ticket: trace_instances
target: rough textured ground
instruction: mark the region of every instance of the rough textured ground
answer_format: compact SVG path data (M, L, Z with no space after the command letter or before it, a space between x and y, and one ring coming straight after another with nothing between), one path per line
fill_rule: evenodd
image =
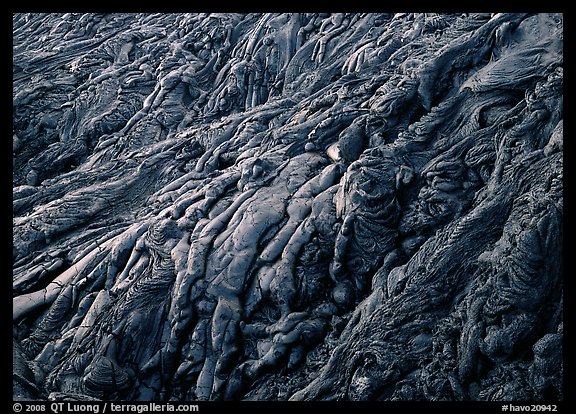
M16 14L13 18L13 274L14 398L166 400L562 400L563 274L563 17L558 14L293 14Z

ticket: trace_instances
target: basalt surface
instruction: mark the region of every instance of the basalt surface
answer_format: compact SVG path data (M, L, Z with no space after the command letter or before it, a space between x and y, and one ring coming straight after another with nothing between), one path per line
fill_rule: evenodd
M14 14L13 21L13 393L15 399L92 400L563 400L563 19L562 14L351 14L347 13L231 14Z

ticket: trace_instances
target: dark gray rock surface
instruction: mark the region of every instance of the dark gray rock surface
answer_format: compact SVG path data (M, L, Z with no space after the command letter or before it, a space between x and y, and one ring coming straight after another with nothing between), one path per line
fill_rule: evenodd
M14 398L165 400L563 400L563 19L561 14L69 14L15 14L13 18L13 268Z

